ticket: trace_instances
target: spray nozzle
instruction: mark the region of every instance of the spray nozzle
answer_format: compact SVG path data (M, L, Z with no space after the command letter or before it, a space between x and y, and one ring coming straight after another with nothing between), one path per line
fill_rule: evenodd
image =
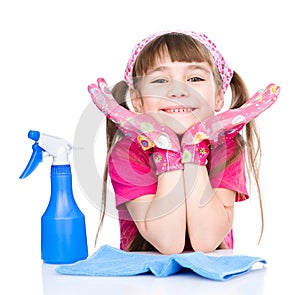
M30 130L28 133L28 138L29 138L35 141L38 141L40 137L40 132L38 131Z
M72 147L67 141L61 138L54 136L46 134L41 133L38 131L30 130L28 133L28 137L36 142L32 146L33 151L29 161L25 169L20 177L22 179L30 175L43 160L43 152L47 152L51 156L53 157L53 165L64 165L69 164L68 157L69 152L71 151Z

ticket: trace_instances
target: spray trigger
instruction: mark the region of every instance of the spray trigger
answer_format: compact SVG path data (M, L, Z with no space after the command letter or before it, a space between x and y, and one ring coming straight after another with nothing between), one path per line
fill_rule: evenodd
M43 161L43 153L45 150L39 146L38 142L40 135L41 134L37 131L32 131L31 129L28 134L28 138L29 138L36 141L35 142L32 146L32 149L33 151L29 161L25 169L19 178L22 179L30 175L36 168L39 164L39 163Z

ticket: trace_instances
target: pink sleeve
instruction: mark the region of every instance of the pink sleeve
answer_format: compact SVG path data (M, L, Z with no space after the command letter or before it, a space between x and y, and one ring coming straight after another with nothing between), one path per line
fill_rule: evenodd
M157 187L157 177L153 168L151 160L147 152L142 151L133 141L124 138L114 146L109 158L108 169L112 184L115 192L116 202L116 206L118 207L129 201L147 194L155 194Z
M140 149L135 143L125 138L120 141L113 148L109 158L109 173L114 190L116 199L116 206L118 207L129 201L147 194L155 194L157 189L157 177L150 158L148 154ZM236 201L242 201L249 198L247 189L247 185L245 173L245 159L244 154L240 154L229 166L225 168L225 160L230 158L234 152L236 147L235 141L231 141L214 152L214 160L209 159L209 169L211 185L215 188L224 188L232 190L236 192Z
M244 152L238 155L238 156L232 163L225 167L225 160L229 160L234 153L237 145L234 139L229 141L217 150L213 151L214 155L214 159L211 164L209 159L209 163L210 179L212 187L217 188L225 188L236 192L236 196L235 200L236 202L245 200L249 198L247 189L247 185L245 169L245 156Z

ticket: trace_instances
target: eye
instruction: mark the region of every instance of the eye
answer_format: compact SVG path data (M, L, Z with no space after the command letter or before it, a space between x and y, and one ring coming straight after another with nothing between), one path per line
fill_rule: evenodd
M154 80L150 83L159 83L160 84L169 82L168 81L168 80L163 78L159 78Z
M199 82L204 81L204 79L198 76L196 76L189 78L188 81L191 82Z

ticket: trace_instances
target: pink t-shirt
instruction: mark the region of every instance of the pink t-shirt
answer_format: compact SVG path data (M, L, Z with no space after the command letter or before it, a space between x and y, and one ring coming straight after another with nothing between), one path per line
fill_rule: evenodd
M155 171L155 167L150 157L150 151L145 152L136 144L126 138L122 138L112 149L109 159L108 167L111 180L115 193L116 206L119 214L120 230L120 249L127 250L130 243L137 232L137 228L124 204L129 201L145 195L156 193L157 185L157 177ZM235 141L231 141L217 150L211 152L208 159L208 172L213 171L216 167L220 168L217 173L213 173L210 177L210 181L213 188L224 188L232 190L236 192L236 201L242 201L249 198L246 185L245 169L244 154L239 155L237 159L225 169L222 163L234 153L236 145ZM233 236L231 230L225 238L224 241L227 247L233 249ZM210 158L212 153L214 161Z

